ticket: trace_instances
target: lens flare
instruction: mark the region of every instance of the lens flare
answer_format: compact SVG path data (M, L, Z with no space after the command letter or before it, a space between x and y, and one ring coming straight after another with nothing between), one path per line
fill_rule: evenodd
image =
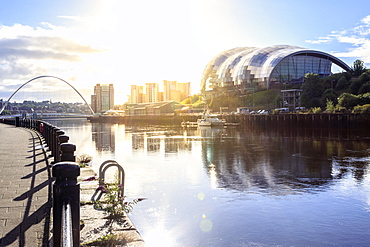
M199 192L197 196L199 200L204 200L205 196L205 194L200 192L200 194Z
M213 224L211 220L209 219L203 219L200 223L200 229L204 232L210 232L212 230L213 226Z

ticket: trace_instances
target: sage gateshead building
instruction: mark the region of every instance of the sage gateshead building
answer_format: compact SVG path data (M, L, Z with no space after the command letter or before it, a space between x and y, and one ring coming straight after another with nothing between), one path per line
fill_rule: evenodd
M304 78L307 73L315 73L321 77L330 76L333 63L345 71L352 69L345 63L339 59L327 53L319 51L307 49L295 46L281 45L263 48L247 47L238 47L222 52L216 56L209 62L204 71L201 83L201 93L206 99L229 92L236 92L242 94L254 91L263 90L273 88L280 88L284 84L299 84L304 83Z

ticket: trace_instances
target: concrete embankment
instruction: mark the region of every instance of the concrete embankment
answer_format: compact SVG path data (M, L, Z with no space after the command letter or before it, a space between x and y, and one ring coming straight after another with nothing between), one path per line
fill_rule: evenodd
M96 190L99 186L97 181L83 181L91 177L96 177L96 173L89 167L81 168L81 174L78 179L80 183L81 191L81 220L83 223L83 227L81 231L81 238L82 246L91 246L97 240L104 240L103 245L108 242L114 246L119 246L142 247L146 245L140 234L130 219L127 215L118 220L109 220L106 216L103 211L95 209L91 202L93 195L96 194Z

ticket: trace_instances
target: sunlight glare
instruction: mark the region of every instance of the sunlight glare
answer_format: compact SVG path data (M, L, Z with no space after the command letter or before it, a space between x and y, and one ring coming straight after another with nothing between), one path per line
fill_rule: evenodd
M169 247L176 246L176 242L174 238L174 234L167 230L162 226L153 226L151 230L142 235L144 240L145 238L145 242L146 246L151 247L159 247L157 246L165 247Z

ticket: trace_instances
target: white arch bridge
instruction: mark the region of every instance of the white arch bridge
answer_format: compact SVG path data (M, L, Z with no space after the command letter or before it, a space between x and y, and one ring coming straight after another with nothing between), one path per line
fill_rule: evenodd
M61 81L65 83L73 89L81 98L89 109L91 113L91 115L93 115L95 114L91 107L87 102L85 99L78 90L69 83L67 81L55 76L43 75L44 76L39 76L32 79L26 82L19 87L8 99L3 106L0 111L0 115L1 114L12 98L16 93L26 85L31 82L38 79L45 78L53 78Z

